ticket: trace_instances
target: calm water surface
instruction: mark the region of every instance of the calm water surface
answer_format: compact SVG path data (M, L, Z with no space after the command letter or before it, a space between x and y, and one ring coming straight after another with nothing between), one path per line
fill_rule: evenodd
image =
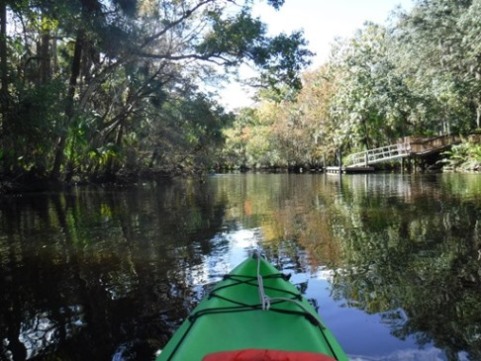
M317 308L352 360L481 360L481 175L399 175L383 174L351 176L232 174L212 176L204 182L187 180L153 183L126 189L78 188L68 192L23 194L0 199L0 360L150 360L155 350L162 347L179 324L214 282L245 258L250 251L260 248L272 263L286 272Z

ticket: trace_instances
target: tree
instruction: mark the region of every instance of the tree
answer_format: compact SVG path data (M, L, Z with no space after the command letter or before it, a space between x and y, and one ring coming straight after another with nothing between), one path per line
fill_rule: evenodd
M303 74L303 88L299 93L296 99L296 106L300 108L306 125L305 130L306 135L305 144L309 161L313 165L318 165L322 162L333 157L335 153L333 134L336 126L330 112L332 102L337 90L338 84L336 78L336 74L330 64L325 64L315 71Z
M405 75L411 92L417 96L420 107L425 109L413 120L419 125L417 129L436 133L448 133L454 131L468 131L472 111L471 100L467 96L469 87L466 81L465 54L464 31L460 25L464 14L471 4L470 0L457 1L451 0L436 0L434 1L419 1L409 14L399 14L395 33L398 52L397 61L399 72Z
M214 166L217 159L217 152L224 140L222 130L231 120L231 116L224 113L222 109L202 94L188 89L187 92L181 92L176 97L172 96L163 104L159 113L155 114L157 108L152 108L151 121L155 124L151 129L151 133L147 138L148 142L142 150L154 149L150 162L151 167L156 166L166 171L180 170L185 171L204 171Z
M8 89L9 79L8 81L7 48L7 6L5 1L0 2L0 76L1 80L0 105L2 110L0 115L1 117L1 126L0 130L1 136L1 143L2 151L0 155L3 159L3 167L8 169L8 164L6 160L5 150L8 148L5 139L8 132L6 125L8 121L8 100L9 96Z
M481 31L481 27L479 23L479 14L481 10L481 1L477 0L473 0L469 8L462 15L459 19L459 25L463 36L462 40L463 52L462 62L464 71L463 79L466 83L467 95L474 105L475 109L475 123L477 128L481 128L481 65L480 61L481 57L481 51L479 35Z
M331 61L337 75L338 86L330 110L331 116L335 118L338 125L338 138L344 139L345 143L355 148L365 147L367 149L379 146L393 141L409 132L406 126L411 104L410 94L403 76L397 73L392 57L393 51L390 34L386 28L368 22L353 38L340 44L335 48Z
M7 93L5 59L11 61L11 92L13 101L8 112L16 117L16 122L6 122L6 107L2 107L2 135L4 139L15 139L16 146L2 146L2 150L13 149L10 161L4 163L4 173L17 167L20 172L34 172L39 176L48 173L55 179L72 177L83 172L96 174L103 173L109 178L114 178L116 170L123 168L127 150L140 154L141 137L147 137L146 128L153 126L157 117L153 116L152 109L182 114L164 106L179 107L196 104L200 107L196 122L207 122L206 129L212 129L211 120L225 118L220 109L210 111L202 110L204 106L216 108L209 99L198 91L190 94L185 102L179 100L179 91L186 83L196 87L203 82L221 80L220 70L234 71L241 63L248 62L260 69L262 74L257 85L265 87L285 87L300 88L299 72L309 61L310 52L301 33L268 37L263 23L251 15L252 1L191 0L111 1L72 0L60 2L26 0L15 5L6 3L17 30L3 37L11 48L7 58L5 48L0 46L0 59L3 94ZM211 144L218 144L217 132L207 133L199 137L201 143L208 144L207 137L213 137ZM280 0L269 0L271 5L278 9L284 2ZM9 123L16 126L10 130L12 136L4 136ZM163 124L169 129L169 122L155 124ZM148 144L163 143L159 140ZM39 120L35 113L42 114ZM181 131L190 132L190 127Z

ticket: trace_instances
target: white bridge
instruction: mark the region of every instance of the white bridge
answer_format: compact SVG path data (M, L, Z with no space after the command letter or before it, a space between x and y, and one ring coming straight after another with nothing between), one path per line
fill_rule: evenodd
M373 164L390 161L399 160L406 157L426 157L434 153L438 153L446 149L455 144L459 144L462 140L461 136L453 135L444 135L439 137L429 138L407 137L400 139L397 143L356 153L350 154L344 159L344 165L343 169L347 172L349 171L362 170L367 168ZM327 167L333 171L343 171L338 167Z
M361 152L350 154L345 160L345 166L354 168L358 167L367 166L371 164L379 163L393 160L397 160L401 158L410 156L411 152L411 148L410 143L400 143L376 148Z

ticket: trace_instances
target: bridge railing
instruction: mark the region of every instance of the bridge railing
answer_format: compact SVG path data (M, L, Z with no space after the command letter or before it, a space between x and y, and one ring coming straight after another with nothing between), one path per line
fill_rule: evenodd
M431 154L434 152L438 152L454 144L460 143L462 141L462 137L455 135L445 135L431 138L407 137L399 139L397 144L389 145L356 153L351 154L344 159L344 165L347 167L362 167L377 163L394 160L412 155L421 156L426 156Z
M372 164L386 161L399 159L403 157L410 156L411 148L409 143L401 143L397 144L389 145L361 152L350 154L345 160L345 167L360 167Z

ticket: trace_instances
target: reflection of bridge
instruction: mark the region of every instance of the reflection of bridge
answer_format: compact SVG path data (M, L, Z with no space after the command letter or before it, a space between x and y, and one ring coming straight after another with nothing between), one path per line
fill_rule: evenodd
M345 167L341 171L351 172L358 171L364 171L374 170L370 166L374 164L398 160L408 157L416 157L420 158L429 156L440 152L448 148L453 145L461 142L461 136L446 135L432 138L426 138L406 137L399 140L398 143L351 154L346 157L345 161ZM341 167L327 167L327 171L339 171Z

